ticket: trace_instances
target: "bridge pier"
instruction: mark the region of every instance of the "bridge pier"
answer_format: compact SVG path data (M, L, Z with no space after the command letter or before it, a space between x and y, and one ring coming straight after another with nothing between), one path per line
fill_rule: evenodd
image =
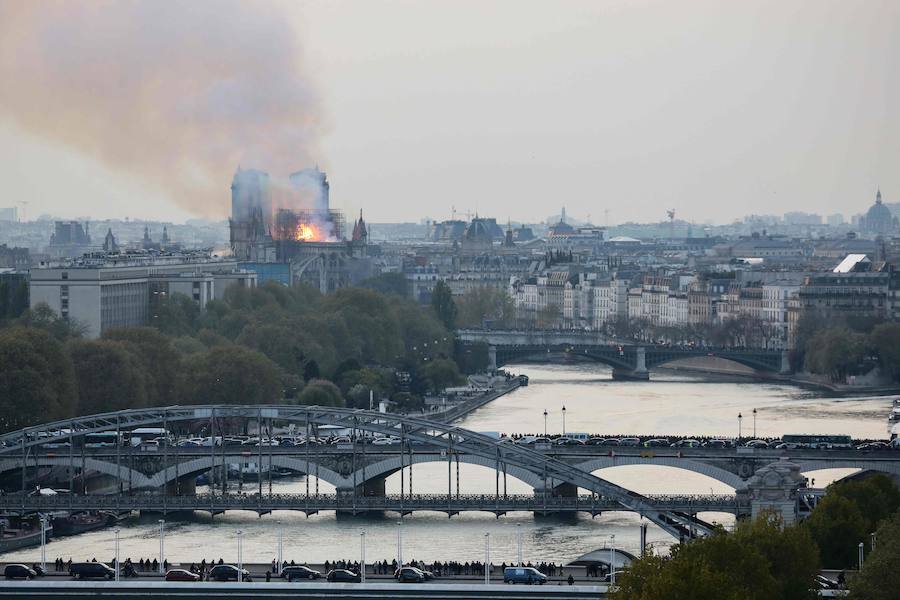
M750 497L751 518L755 518L764 511L772 511L780 515L783 520L784 525L791 525L796 523L798 519L798 490L806 485L805 478L800 471L800 465L784 459L760 468L747 482L747 486Z
M614 368L612 374L613 380L628 381L646 381L650 379L648 370L646 366L646 351L645 347L639 347L635 349L635 368L631 370L619 368Z
M362 484L356 486L355 490L357 495L368 497L384 497L386 494L386 487L385 489L386 479L384 476L379 478L373 478L368 480Z
M497 360L497 347L491 344L488 348L488 368L489 372L494 373L498 369Z

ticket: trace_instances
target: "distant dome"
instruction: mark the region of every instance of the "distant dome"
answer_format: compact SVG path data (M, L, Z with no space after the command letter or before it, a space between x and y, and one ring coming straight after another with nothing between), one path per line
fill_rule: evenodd
M865 217L865 230L874 233L886 233L891 231L893 227L893 220L892 215L888 207L883 204L880 190L877 191L875 203L868 210Z

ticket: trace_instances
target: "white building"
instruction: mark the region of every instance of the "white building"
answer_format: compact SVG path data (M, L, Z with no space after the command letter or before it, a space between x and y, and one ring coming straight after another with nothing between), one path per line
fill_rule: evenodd
M235 261L216 261L189 255L154 257L140 255L133 257L118 257L114 259L106 257L77 259L30 270L30 307L45 304L64 319L70 319L84 326L88 337L98 337L106 330L113 327L146 325L150 323L154 304L165 297L176 293L183 294L196 302L202 310L209 300L222 297L226 288L234 284L256 288L256 272L239 270Z

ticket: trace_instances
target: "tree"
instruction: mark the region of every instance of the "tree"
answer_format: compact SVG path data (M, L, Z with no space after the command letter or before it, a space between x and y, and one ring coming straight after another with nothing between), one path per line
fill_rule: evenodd
M447 387L459 384L462 379L459 369L456 363L449 359L435 359L427 363L423 370L425 376L428 380L434 392L439 392Z
M111 328L103 334L103 339L118 341L124 343L132 353L138 356L148 377L147 386L147 401L150 406L170 405L177 402L177 378L181 367L179 355L176 351L171 338L150 327Z
M390 272L381 274L367 279L361 282L360 286L374 290L384 294L391 294L403 297L409 296L409 283L404 274L397 272Z
M472 289L462 296L457 303L459 313L458 322L461 327L482 327L485 320L492 320L499 327L505 327L513 323L515 318L515 308L513 300L506 291L490 286L483 286Z
M69 343L69 349L78 386L78 404L77 415L87 415L115 411L131 408L142 408L148 405L148 388L152 383L139 356L132 349L130 345L120 341L102 340L76 340Z
M851 331L845 328L832 328L817 333L811 340L805 356L805 365L808 370L814 373L827 374L834 381L844 381L848 375L855 374L861 370L863 360L866 354L866 336Z
M851 500L839 495L829 493L821 500L805 523L820 550L823 565L827 568L846 568L855 564L857 559L857 544L865 538L869 532L866 521L858 507Z
M455 329L458 311L449 287L443 280L439 280L436 285L432 293L431 305L438 318L445 328L451 331Z
M850 600L894 600L900 587L900 571L897 567L897 558L900 554L900 510L882 523L876 534L876 547L867 557L860 573L849 581Z
M874 351L877 354L881 370L884 374L889 376L895 381L900 381L900 324L896 323L884 323L875 327L870 335L871 344Z
M151 308L151 324L165 334L177 336L196 332L198 328L200 319L200 307L193 299L183 294L177 293L160 297Z
M0 405L0 431L9 431L36 424L65 418L73 415L77 392L72 364L62 345L47 332L31 328L16 327L0 331Z
M733 535L723 532L673 548L669 557L648 556L635 561L617 582L619 586L610 597L618 600L656 600L662 598L674 600L787 600L815 598L814 578L818 571L818 559L816 547L808 533L797 527L784 527L779 517L770 513L765 513L750 523L739 523Z
M282 383L281 372L276 364L259 352L239 346L213 348L207 352L194 354L185 358L182 376L179 380L179 396L184 404L269 404L278 401L282 396Z
M87 329L83 324L75 320L62 318L45 303L40 303L33 308L24 311L16 323L25 327L32 327L44 330L60 341L82 337Z
M302 405L332 406L339 407L344 407L344 401L340 391L334 384L326 380L317 379L309 382L297 398L298 403Z

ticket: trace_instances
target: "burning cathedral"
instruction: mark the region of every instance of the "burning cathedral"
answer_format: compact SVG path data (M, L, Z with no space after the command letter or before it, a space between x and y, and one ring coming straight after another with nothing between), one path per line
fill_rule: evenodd
M287 275L281 280L292 285L306 283L326 293L355 284L372 275L372 264L368 256L368 230L362 215L354 223L350 239L346 239L344 215L329 206L330 185L326 175L316 167L301 170L291 174L286 181L271 179L268 173L254 169L237 169L232 182L232 215L230 221L230 243L235 258L260 272L277 270L280 266Z

